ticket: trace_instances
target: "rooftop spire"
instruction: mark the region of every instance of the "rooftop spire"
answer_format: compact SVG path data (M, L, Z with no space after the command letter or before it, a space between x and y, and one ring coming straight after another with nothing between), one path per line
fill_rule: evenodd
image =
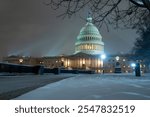
M88 23L92 23L92 14L89 10L88 12L87 21Z

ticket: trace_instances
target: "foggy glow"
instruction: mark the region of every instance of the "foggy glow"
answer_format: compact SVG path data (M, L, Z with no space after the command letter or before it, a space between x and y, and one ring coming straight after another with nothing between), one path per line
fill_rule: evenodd
M100 66L101 62L101 60L98 60L98 66Z
M119 61L120 57L118 56L117 55L115 59L118 61Z
M19 59L19 63L23 63L23 59Z
M85 64L85 59L83 59L83 64Z
M102 60L106 59L106 55L104 54L102 54L101 57Z
M3 12L4 17L0 19L1 29L3 31L0 36L1 38L1 44L0 49L1 51L0 56L13 55L20 55L40 57L43 56L56 56L62 54L70 54L74 53L74 47L75 39L81 27L85 25L85 21L81 20L81 18L77 16L74 18L62 20L61 18L56 18L56 16L61 13L56 14L51 10L47 10L43 4L40 5L39 2L34 2L30 1L26 2L18 1L14 1L13 3L10 1L3 0L4 3L13 4L15 10L10 7L3 7L1 8ZM136 31L132 30L125 30L123 31L119 29L114 31L112 27L110 27L110 31L109 33L105 27L100 30L105 37L107 48L106 46L106 51L110 53L116 53L119 51L128 52L132 47L136 37L137 37ZM93 46L91 48L95 50L97 48ZM8 19L13 21L8 23ZM13 16L12 13L8 14L9 12L13 12ZM19 14L22 12L23 16ZM56 15L49 15L50 12L50 14L54 14ZM28 7L23 7L26 6ZM28 17L31 16L33 17ZM16 19L18 20L13 20Z
M134 67L132 68L136 67L136 64L135 63L131 63L131 67Z

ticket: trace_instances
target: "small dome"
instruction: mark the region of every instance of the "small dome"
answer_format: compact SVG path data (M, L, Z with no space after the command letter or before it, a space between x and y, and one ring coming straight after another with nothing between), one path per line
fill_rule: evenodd
M75 49L75 53L79 53L80 52L88 54L99 54L104 52L104 43L102 41L102 37L99 32L99 31L96 26L92 23L92 18L90 17L87 18L87 22L86 24L80 31L79 35L77 36L77 40L75 44L76 48Z

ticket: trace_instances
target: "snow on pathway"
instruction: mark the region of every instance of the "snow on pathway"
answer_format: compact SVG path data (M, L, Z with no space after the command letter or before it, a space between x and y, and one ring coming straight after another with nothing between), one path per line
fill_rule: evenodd
M24 100L30 99L43 100L72 100L77 99L83 100L90 99L94 100L105 99L150 99L150 76L149 74L145 76L141 77L135 77L134 75L130 74L131 75L123 74L118 74L120 75L115 74L109 75L111 74L105 75L96 74L92 75L78 75L72 78L67 79L54 83L45 86L32 91L25 94L19 97L15 98L15 99L19 100L23 99Z

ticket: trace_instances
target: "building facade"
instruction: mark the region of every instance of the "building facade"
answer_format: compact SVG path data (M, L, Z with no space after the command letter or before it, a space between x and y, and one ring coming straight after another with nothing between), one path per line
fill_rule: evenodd
M102 37L99 32L95 25L92 22L92 18L88 16L86 25L81 29L79 34L77 37L75 45L75 52L73 55L65 56L47 57L36 58L28 57L22 57L16 56L6 57L2 60L5 62L18 64L37 65L44 65L44 67L50 68L61 67L65 69L80 69L89 70L93 70L97 72L102 72L103 65L103 61L100 56L104 53L104 44L102 41Z
M102 37L95 25L92 23L92 19L93 18L89 17L87 18L87 22L83 28L81 28L81 29L78 36L77 37L75 45L75 53L71 55L64 55L52 57L46 57L36 58L30 57L14 56L4 57L2 62L19 64L32 65L42 65L47 68L53 68L60 67L64 69L70 69L89 70L93 70L97 73L104 73L102 72L110 73L114 73L116 68L118 64L122 72L125 73L131 73L135 70L134 69L131 65L134 61L133 62L130 58L131 55L115 55L107 56L107 58L105 60L101 58L101 55L104 54L104 42L102 41ZM146 67L143 63L141 66L141 67L144 72L146 68Z

